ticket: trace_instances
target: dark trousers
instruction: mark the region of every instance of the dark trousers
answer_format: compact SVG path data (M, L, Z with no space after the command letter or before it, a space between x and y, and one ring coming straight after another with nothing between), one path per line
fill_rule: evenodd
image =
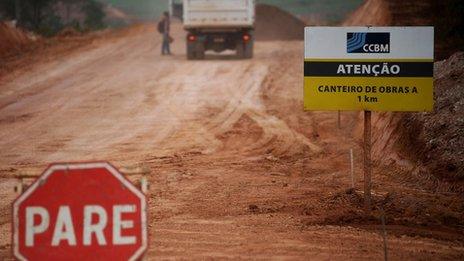
M170 54L171 53L170 50L169 35L167 33L163 33L163 37L162 41L161 52L162 55L166 54Z

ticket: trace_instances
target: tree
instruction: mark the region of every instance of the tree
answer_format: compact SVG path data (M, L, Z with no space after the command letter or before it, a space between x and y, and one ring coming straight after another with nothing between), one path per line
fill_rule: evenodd
M0 17L3 17L1 18L7 20L11 19L15 19L15 4L14 0L0 0Z
M84 2L84 0L59 0L64 4L66 11L65 24L70 24L71 22L71 12L74 5Z
M25 27L31 30L37 31L40 26L42 21L46 15L52 12L51 7L57 0L21 0L20 5L20 19L19 23ZM47 10L47 12L44 11Z
M18 25L32 31L48 36L52 36L61 30L66 25L72 26L78 30L82 28L78 20L73 20L71 12L80 7L80 11L85 17L83 29L88 30L97 30L105 27L104 20L105 17L104 6L99 0L0 0L0 17L7 19L17 19ZM59 3L63 4L66 13L62 14L59 13ZM66 22L63 24L62 19Z
M103 4L95 0L87 0L82 9L86 16L84 23L85 28L89 30L96 30L101 29L105 27L103 20L105 17L105 13L103 9Z
M21 20L21 10L20 12L21 5L20 0L15 0L15 19L17 22Z

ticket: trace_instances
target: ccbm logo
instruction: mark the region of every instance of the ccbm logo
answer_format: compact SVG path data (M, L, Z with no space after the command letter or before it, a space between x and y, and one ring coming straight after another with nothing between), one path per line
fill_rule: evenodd
M390 53L390 33L374 32L347 32L347 52L350 53Z

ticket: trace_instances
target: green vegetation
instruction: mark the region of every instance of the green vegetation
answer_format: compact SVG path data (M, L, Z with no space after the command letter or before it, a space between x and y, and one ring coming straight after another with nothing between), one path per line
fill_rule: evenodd
M95 30L101 29L105 27L103 20L105 17L104 9L104 4L98 0L0 0L0 17L7 19L16 19L20 26L45 36L50 36L54 35L66 27L71 27L78 31ZM72 8L84 17L83 21L71 20L70 14ZM59 6L64 6L65 11L60 13Z
M349 13L355 10L364 0L256 0L257 3L269 4L277 6L290 12L296 15L313 16L317 16L330 23L335 23L340 21ZM158 18L162 13L162 12L168 9L168 0L104 0L104 1L124 10L130 14L144 20Z
M23 27L47 36L54 35L65 27L72 27L78 31L85 30L97 30L105 27L104 21L105 15L103 8L105 4L110 4L141 20L151 20L156 19L161 16L162 12L168 10L168 0L19 0L0 0L0 16L9 19L14 19L17 15L15 6L19 4L20 14L19 24ZM340 21L349 13L356 9L364 0L256 0L257 3L269 4L277 6L285 10L298 16L310 17L314 17L326 23L334 24ZM71 10L76 10L76 5L85 18L81 21L73 20L70 16ZM58 14L56 8L58 4L64 5L65 10ZM183 0L174 0L180 2Z
M19 25L33 31L38 32L44 35L51 35L57 32L63 26L59 17L54 14L53 9L54 0L24 0L20 1L16 0L3 0L0 4L0 10L3 10L3 15L8 19L16 19Z
M88 1L82 6L82 10L86 15L86 17L84 23L85 28L89 30L96 30L101 29L105 27L103 20L105 18L105 14L103 10L103 4L100 2L95 1L91 0L93 1Z

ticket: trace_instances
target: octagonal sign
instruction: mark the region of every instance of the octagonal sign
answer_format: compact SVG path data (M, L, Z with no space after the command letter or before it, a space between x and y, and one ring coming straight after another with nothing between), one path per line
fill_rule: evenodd
M142 256L147 246L147 220L146 197L114 167L108 163L53 164L20 196L16 200L13 205L13 250L15 257L21 260L137 260Z

